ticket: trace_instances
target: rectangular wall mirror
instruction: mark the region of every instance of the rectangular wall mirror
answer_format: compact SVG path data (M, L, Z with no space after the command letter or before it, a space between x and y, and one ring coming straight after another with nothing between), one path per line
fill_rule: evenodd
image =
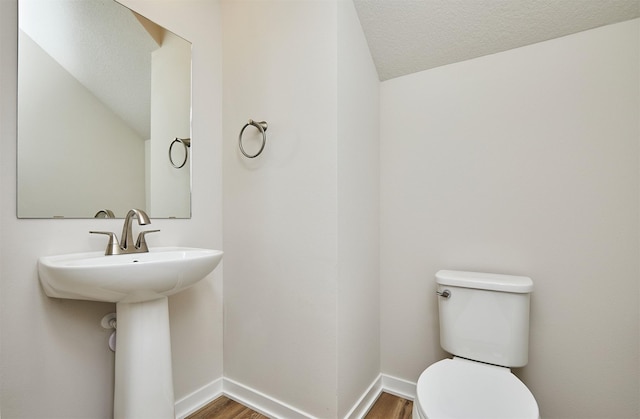
M18 96L17 217L22 218L63 218L124 217L130 208L143 208L152 218L191 218L191 43L113 0L19 0Z

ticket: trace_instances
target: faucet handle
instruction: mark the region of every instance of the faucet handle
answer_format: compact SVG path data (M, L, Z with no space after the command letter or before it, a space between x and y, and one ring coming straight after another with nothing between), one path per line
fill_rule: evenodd
M89 233L94 234L103 234L109 236L109 240L106 251L105 250L105 255L111 255L120 254L120 248L116 234L112 232L96 231L89 231Z
M145 239L145 235L149 233L159 232L160 230L158 229L156 230L151 230L141 231L139 234L135 245L136 249L138 249L142 252L148 252L148 247Z

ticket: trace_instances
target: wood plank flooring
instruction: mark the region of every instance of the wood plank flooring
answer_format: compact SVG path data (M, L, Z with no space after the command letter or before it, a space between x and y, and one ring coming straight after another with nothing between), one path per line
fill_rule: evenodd
M378 398L370 410L365 417L365 419L411 419L412 417L413 402L387 393L383 393Z
M224 396L221 396L193 414L189 415L186 419L265 419L269 419L268 417L260 414L247 407Z
M201 409L190 415L185 419L269 419L268 417L256 412L249 408L224 396L221 396ZM413 402L387 393L382 393L364 419L412 419Z

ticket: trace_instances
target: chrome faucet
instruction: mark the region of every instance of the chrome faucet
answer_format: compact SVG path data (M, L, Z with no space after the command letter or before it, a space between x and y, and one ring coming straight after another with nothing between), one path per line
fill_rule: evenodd
M105 255L114 255L136 253L144 253L149 251L145 238L145 234L161 231L159 230L149 230L140 232L135 243L133 241L132 224L132 220L135 216L139 225L146 225L151 223L149 217L143 210L137 209L131 209L126 215L121 236L121 243L119 243L115 233L111 232L95 231L89 231L93 234L104 234L110 236Z

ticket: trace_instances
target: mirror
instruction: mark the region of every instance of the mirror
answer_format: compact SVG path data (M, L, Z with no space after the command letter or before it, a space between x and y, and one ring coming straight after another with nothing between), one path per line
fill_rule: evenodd
M19 0L18 99L17 214L19 218L61 218L124 217L130 208L143 208L152 218L190 218L191 170L191 44L187 41L113 0Z

